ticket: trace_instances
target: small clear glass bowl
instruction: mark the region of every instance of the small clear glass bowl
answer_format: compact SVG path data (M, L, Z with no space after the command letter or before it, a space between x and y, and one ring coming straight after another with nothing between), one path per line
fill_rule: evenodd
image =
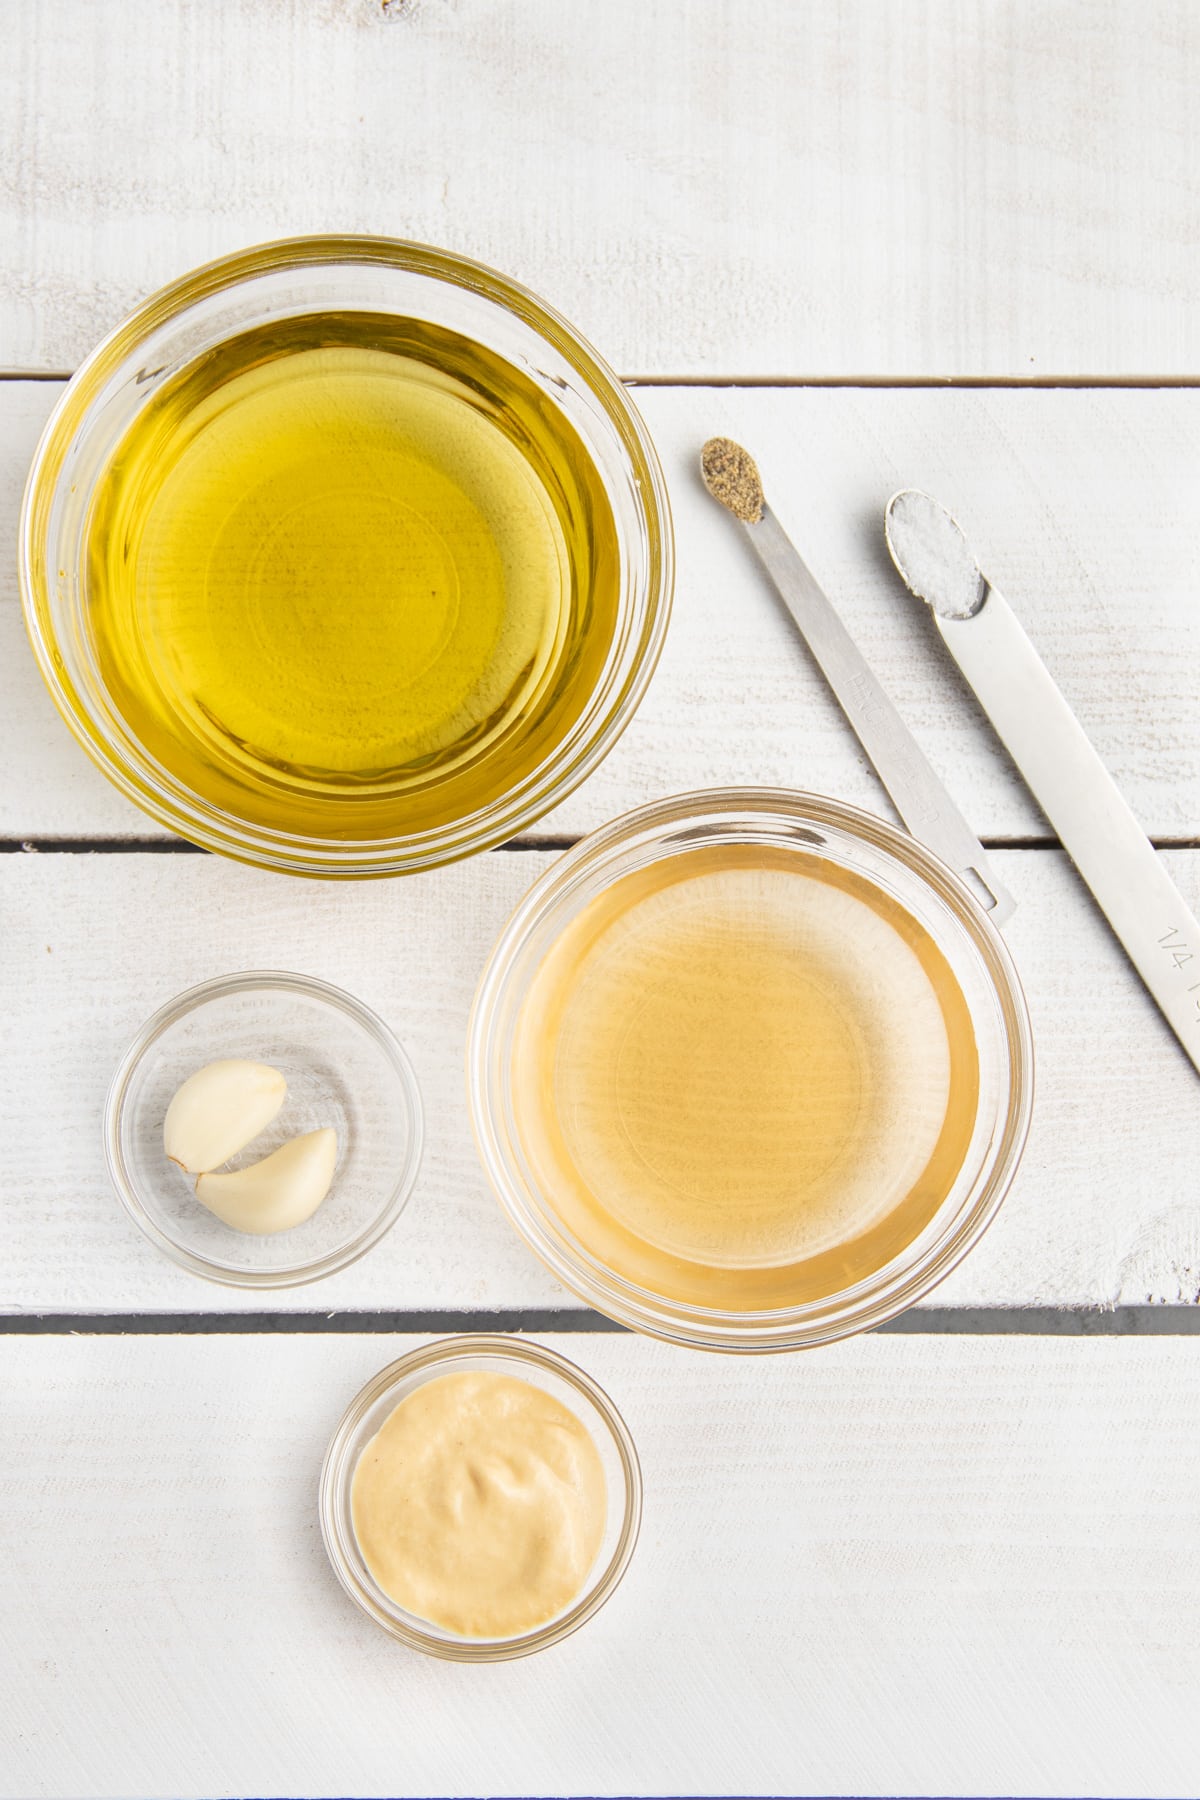
M483 1165L509 1221L556 1278L588 1304L636 1331L699 1349L757 1352L804 1348L870 1329L913 1305L960 1262L991 1222L1014 1178L1028 1133L1033 1094L1033 1049L1028 1011L1014 964L1001 936L956 874L907 834L864 811L824 797L788 790L731 788L689 794L654 803L607 824L564 855L528 890L494 948L477 989L468 1034L468 1080L473 1125ZM929 1223L905 1249L856 1284L792 1306L767 1310L725 1310L666 1297L623 1277L591 1253L567 1227L536 1177L522 1145L513 1096L514 1041L520 1013L536 971L565 926L609 886L634 870L706 847L759 845L829 859L882 889L922 926L948 963L969 1009L979 1060L978 1102L970 1142L959 1172Z
M81 365L55 407L35 454L23 502L19 558L25 620L35 656L56 708L89 757L122 793L167 829L215 851L263 867L320 877L376 877L436 866L509 839L556 805L597 767L631 719L657 663L669 618L673 579L673 537L665 480L649 434L620 380L562 317L522 286L482 264L424 245L387 238L343 235L302 237L256 247L199 268L146 300ZM337 830L309 836L245 819L201 794L167 769L131 729L105 684L91 633L87 573L90 510L97 483L134 418L165 384L225 341L258 326L300 316L359 311L427 322L473 341L520 370L581 439L609 500L617 542L618 594L614 635L594 686L574 723L517 785L442 825L406 832L400 807L393 832L372 838Z
M491 1662L514 1659L548 1647L569 1636L602 1607L620 1583L635 1550L642 1510L642 1478L634 1442L616 1407L596 1382L559 1353L520 1338L490 1334L445 1338L409 1354L380 1371L356 1396L336 1429L323 1462L319 1491L320 1523L326 1550L338 1580L357 1605L390 1634L411 1647L440 1658L465 1662ZM418 1386L450 1372L484 1370L518 1378L546 1391L571 1410L589 1432L601 1459L607 1486L607 1516L604 1539L584 1587L569 1607L537 1629L511 1638L462 1637L403 1609L380 1588L366 1567L357 1543L351 1512L351 1488L359 1456L397 1405Z
M186 992L160 1009L142 1028L122 1059L109 1089L104 1118L105 1155L112 1183L135 1224L167 1257L193 1273L218 1283L267 1289L297 1286L320 1278L359 1259L391 1228L412 1193L421 1155L423 1128L419 1088L407 1055L389 1028L364 1004L330 984L288 972L254 971L221 977ZM170 1100L183 1081L210 1061L240 1057L277 1067L288 1083L287 1098L275 1119L228 1166L254 1163L297 1134L332 1126L338 1134L338 1164L330 1194L309 1220L289 1230L264 1236L241 1233L223 1223L195 1198L194 1179L168 1160L163 1147L163 1123Z

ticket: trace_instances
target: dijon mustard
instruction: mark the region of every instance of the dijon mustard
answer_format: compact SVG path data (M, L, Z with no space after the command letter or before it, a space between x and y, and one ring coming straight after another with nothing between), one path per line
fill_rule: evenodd
M416 1388L399 1403L361 1454L352 1480L351 1503L354 1531L367 1568L385 1593L409 1612L464 1637L509 1638L535 1629L565 1610L583 1589L605 1534L607 1495L603 1466L590 1432L567 1406L530 1382L485 1369L442 1375Z

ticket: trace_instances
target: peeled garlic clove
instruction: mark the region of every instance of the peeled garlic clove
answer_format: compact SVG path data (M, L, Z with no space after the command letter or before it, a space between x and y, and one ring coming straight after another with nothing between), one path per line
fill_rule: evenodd
M285 1078L274 1068L247 1060L227 1059L210 1063L189 1077L175 1093L164 1119L164 1145L167 1156L191 1174L216 1169L248 1144L278 1114L287 1093Z
M295 1137L261 1161L235 1171L201 1174L196 1187L197 1198L228 1226L250 1234L273 1234L306 1222L325 1199L333 1180L337 1154L337 1134L331 1127Z

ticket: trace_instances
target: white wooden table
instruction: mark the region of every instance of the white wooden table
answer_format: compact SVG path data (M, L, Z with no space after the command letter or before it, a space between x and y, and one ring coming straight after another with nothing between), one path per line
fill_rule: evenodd
M899 484L927 486L958 512L1194 906L1200 892L1200 13L1170 0L761 0L742 9L628 0L593 8L544 0L87 0L4 1L0 106L0 645L3 1186L0 1190L0 1796L711 1794L1175 1795L1200 1792L1200 1087L881 552L881 505ZM668 651L640 715L599 773L521 844L412 881L336 888L259 875L170 842L96 776L54 716L23 642L14 567L18 494L38 431L78 358L145 291L211 255L293 231L335 228L427 238L493 261L559 304L631 380L664 460L676 515L680 578ZM599 1328L523 1251L487 1192L468 1137L460 1069L466 1008L482 958L512 903L562 844L642 799L719 781L773 781L889 808L815 671L694 476L699 443L723 430L755 449L779 511L1020 899L1009 934L1035 1017L1040 1079L1029 1155L998 1223L962 1269L892 1330L801 1358L701 1359ZM326 1435L361 1380L418 1338L471 1321L542 1331L608 1385L640 1442L647 1484L645 1533L629 1577L605 1613L560 1649L512 1666L463 1670L402 1651L351 1610L322 1560L313 1487ZM104 1179L97 1124L109 1072L133 1028L164 998L209 975L266 962L332 978L382 1010L413 1054L428 1105L429 1145L416 1196L394 1234L353 1270L262 1304L174 1271L128 1225Z

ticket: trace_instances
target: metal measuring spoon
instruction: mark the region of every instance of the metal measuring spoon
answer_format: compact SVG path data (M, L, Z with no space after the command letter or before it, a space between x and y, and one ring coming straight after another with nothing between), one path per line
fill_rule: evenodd
M885 533L892 560L908 588L929 606L939 632L1016 765L1194 1066L1200 1071L1200 925L1190 911L1007 602L985 578L956 520L937 501L915 489L895 494L885 510Z
M951 867L995 925L1001 925L1011 916L1016 902L992 872L982 846L942 784L826 596L765 503L757 465L746 450L727 438L709 439L701 456L701 473L709 493L738 518L910 833Z

